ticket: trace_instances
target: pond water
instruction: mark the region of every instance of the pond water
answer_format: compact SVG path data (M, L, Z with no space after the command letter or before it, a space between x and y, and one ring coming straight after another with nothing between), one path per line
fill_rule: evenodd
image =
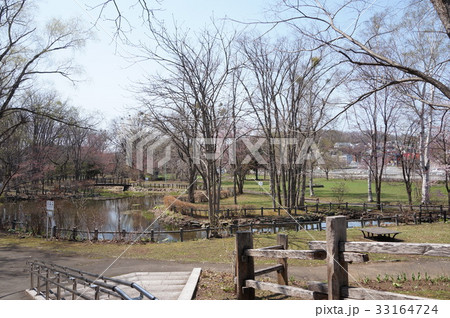
M95 200L78 199L76 200L55 200L54 224L57 228L70 229L76 227L80 230L89 230L93 231L96 227L99 231L119 231L126 230L127 232L134 231L144 231L154 220L154 215L148 211L152 209L157 205L161 204L161 198L157 196L147 196L145 197L135 197L115 199ZM28 222L29 226L35 230L45 228L46 216L46 200L41 201L23 201L12 203L5 203L0 206L0 216L3 221L14 220L24 223ZM155 230L159 225L155 224Z

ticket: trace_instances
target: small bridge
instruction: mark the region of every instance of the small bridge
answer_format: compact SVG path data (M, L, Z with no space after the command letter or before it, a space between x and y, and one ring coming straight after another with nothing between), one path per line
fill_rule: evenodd
M119 178L97 178L99 179L95 179L95 183L94 186L106 186L110 187L115 186L119 186L123 187L123 191L128 191L131 186L130 180L129 179Z

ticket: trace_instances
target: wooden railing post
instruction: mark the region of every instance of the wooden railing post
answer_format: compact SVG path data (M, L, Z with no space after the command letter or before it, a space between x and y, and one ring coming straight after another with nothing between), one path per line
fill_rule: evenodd
M263 216L264 210L263 206L262 208L261 206L261 216Z
M397 214L396 213L395 218L396 226L400 225L399 224L399 215Z
M94 231L94 235L93 239L94 241L98 241L98 234L99 232L97 228L95 228Z
M288 285L288 258L279 258L278 260L278 264L282 265L284 269L277 271L277 274L278 284L283 285ZM282 245L284 250L288 250L288 235L284 234L278 234L277 237L277 245Z
M236 254L236 283L237 299L242 300L253 300L255 297L255 291L253 288L249 288L245 287L245 282L249 279L254 280L254 262L253 257L249 257L244 255L244 251L247 249L253 249L253 238L252 233L248 232L242 232L238 231L236 234L236 244L235 248Z
M183 228L180 228L180 241L183 242L184 241Z
M341 288L344 286L348 286L348 263L345 262L340 258L339 243L346 241L346 217L343 216L326 217L326 229L327 251L327 267L328 289L328 300L337 300L341 299Z
M380 227L381 225L381 223L380 216L377 216L377 226Z
M150 234L150 240L153 244L154 240L154 229L151 229Z

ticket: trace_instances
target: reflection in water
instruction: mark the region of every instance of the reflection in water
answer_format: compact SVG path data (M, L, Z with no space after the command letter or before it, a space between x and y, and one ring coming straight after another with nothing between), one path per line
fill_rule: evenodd
M54 217L57 228L69 229L76 227L80 230L88 230L92 231L96 228L100 231L141 231L146 229L154 220L154 216L149 211L162 202L159 196L148 196L146 197L138 197L102 200L88 200L84 199L72 200L56 200ZM15 220L24 224L28 223L33 230L45 228L46 216L45 206L47 201L41 201L24 201L13 203L6 203L1 206L2 214L2 221Z

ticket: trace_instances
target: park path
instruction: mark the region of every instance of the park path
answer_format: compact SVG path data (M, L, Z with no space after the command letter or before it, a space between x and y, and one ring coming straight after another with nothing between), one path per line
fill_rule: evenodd
M166 272L189 271L199 267L205 270L232 272L232 264L212 263L185 263L170 261L131 259L122 258L116 261L112 258L95 259L77 255L63 255L41 250L14 246L0 247L0 300L9 299L28 299L23 291L29 287L29 275L27 271L27 261L36 259L51 263L75 268L94 273L101 273L107 269L104 275L109 276L114 276L126 274L133 272ZM373 279L379 274L387 274L392 275L404 273L410 275L419 272L423 274L426 272L431 276L445 275L450 277L450 260L435 258L423 258L405 262L381 262L349 265L350 280L368 277ZM309 267L289 266L289 277L293 276L297 279L322 281L326 280L326 266Z

